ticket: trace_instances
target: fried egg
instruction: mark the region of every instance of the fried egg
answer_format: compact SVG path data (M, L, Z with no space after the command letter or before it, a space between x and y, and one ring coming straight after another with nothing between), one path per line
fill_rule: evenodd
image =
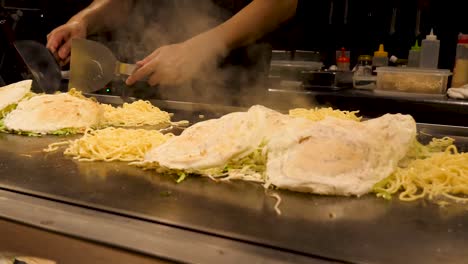
M411 116L398 114L394 115L388 114L381 117L363 122L358 122L338 119L330 117L318 122L311 122L301 118L297 118L289 123L286 128L273 135L267 146L268 150L267 173L268 180L277 187L296 191L335 195L361 195L369 192L375 184L391 174L396 168L399 162L406 154L412 141L416 135L416 123Z
M149 151L145 156L145 162L155 162L163 167L182 170L195 171L223 166L231 160L243 157L251 153L266 139L272 135L275 128L287 123L282 119L289 119L289 117L262 106L253 106L246 112L237 112L228 114L218 119L214 119L200 122L188 128L179 136L171 138L165 143Z
M102 110L96 102L90 100L78 98L66 93L36 96L19 103L16 109L11 112L5 117L4 122L7 129L15 131L33 132L34 133L45 134L59 130L72 128L84 130L88 127L94 126L98 124L102 115Z
M259 105L254 105L248 110L251 114L255 115L255 119L258 123L259 132L258 130L258 136L261 142L268 142L273 135L277 132L285 128L293 118L288 115L285 115L278 112L269 108Z
M0 88L0 110L4 109L5 108L10 105L18 103L28 92L30 92L31 87L32 83L32 80L25 80L19 82L8 85Z

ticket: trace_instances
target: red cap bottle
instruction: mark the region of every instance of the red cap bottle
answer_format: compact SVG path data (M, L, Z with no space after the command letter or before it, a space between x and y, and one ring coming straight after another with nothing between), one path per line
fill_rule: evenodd
M341 48L341 53L339 57L337 59L337 64L338 70L343 71L349 71L350 69L350 58L346 56L346 51L344 47Z

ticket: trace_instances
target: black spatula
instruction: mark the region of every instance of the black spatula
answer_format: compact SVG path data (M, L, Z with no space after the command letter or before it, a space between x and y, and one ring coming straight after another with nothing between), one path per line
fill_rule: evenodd
M39 87L44 93L54 93L59 90L62 77L60 68L54 57L46 47L40 43L30 40L21 40L13 42L15 47L33 76Z

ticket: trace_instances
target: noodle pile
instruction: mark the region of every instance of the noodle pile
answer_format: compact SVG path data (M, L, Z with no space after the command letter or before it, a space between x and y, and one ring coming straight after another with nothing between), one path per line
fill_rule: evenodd
M318 108L312 109L298 108L289 110L289 115L293 117L300 117L308 119L314 121L319 121L324 119L327 117L333 117L341 119L345 119L350 120L359 121L362 119L356 115L360 111L347 111L335 110L330 107L326 108Z
M419 199L459 201L468 202L468 182L468 153L459 153L457 149L453 144L454 140L448 137L440 139L433 139L428 145L423 145L415 139L406 156L400 163L394 173L374 186L374 192L380 197L389 199L396 193L401 201L411 201ZM104 117L100 125L108 128L97 130L88 129L82 138L51 144L45 151L55 151L61 146L68 146L63 153L80 161L116 161L135 162L143 161L145 153L152 148L160 145L174 135L170 134L165 135L155 130L115 128L111 126L134 127L149 125L166 126L171 124L169 113L162 111L147 101L140 100L130 104L124 104L121 108L103 104ZM241 160L230 161L225 167L209 169L200 173L214 179L224 181L239 179L264 184L266 189L270 187L265 175L265 166L267 158L267 154L264 148L260 148ZM358 122L362 119L357 115L358 111L342 111L329 108L320 108L310 109L298 108L289 110L289 115L293 117L300 117L319 122L329 116L341 119L353 120ZM179 171L178 174L182 175L181 180L190 172ZM147 164L140 164L141 167L149 168Z
M157 126L160 128L169 126L171 123L170 118L170 114L154 106L148 101L139 100L129 104L125 103L120 107L116 107L106 104L102 104L103 112L103 118L100 125L104 127L112 126L121 127L126 127L153 126Z
M97 100L93 97L87 97L83 95L81 91L76 90L75 88L72 88L66 93L70 94L70 95L81 99L94 101L96 102ZM58 91L54 94L59 94L62 92Z
M468 153L459 153L453 144L453 139L447 138L441 139L434 139L429 145L425 146L416 144L409 153L409 160L395 171L392 175L381 182L375 185L374 190L378 195L389 200L392 194L399 192L399 199L403 201L412 201L423 198L427 198L433 200L444 198L448 200L460 202L468 202L468 197L463 196L468 194Z
M400 167L405 167L405 162L415 159L424 159L429 157L435 153L444 152L448 147L453 145L454 139L447 137L442 138L433 138L429 144L425 145L418 142L416 138L415 138L406 155L405 159L401 162Z
M114 107L108 104L100 104L104 114L99 126L104 127L127 127L152 126L157 126L161 128L169 126L171 123L170 118L170 114L154 106L148 101L139 100L132 103L125 103L119 107ZM71 95L81 99L97 101L96 99L91 97L91 98L86 97L79 91L73 88L67 92Z
M44 151L49 152L57 150L61 146L67 146L64 152L65 155L71 156L80 161L126 161L126 162L143 160L146 152L150 149L163 143L174 135L170 134L165 135L156 130L134 129L127 129L110 127L100 130L94 130L90 129L86 130L84 136L78 139L50 144Z

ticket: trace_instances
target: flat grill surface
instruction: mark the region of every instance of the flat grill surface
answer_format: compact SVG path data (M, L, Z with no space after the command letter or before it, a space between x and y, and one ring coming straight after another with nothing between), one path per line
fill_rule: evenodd
M124 215L131 217L263 245L305 255L320 256L351 262L380 263L464 263L468 256L468 205L457 204L446 207L440 207L424 200L407 203L394 199L389 201L369 195L358 198L322 196L275 190L282 198L281 209L283 215L277 215L274 210L275 200L265 194L263 187L257 184L237 181L226 183L216 183L207 178L191 177L178 184L173 177L139 169L120 162L78 162L63 155L61 151L50 153L41 152L48 144L71 138L61 137L43 137L39 138L0 134L0 188L20 192ZM222 115L239 109L208 105L155 101L155 105L175 114L173 120L187 119L194 122ZM427 141L432 137L450 136L455 138L460 151L468 151L468 128L419 124L421 141ZM102 96L97 99L105 103L119 104L119 98Z

